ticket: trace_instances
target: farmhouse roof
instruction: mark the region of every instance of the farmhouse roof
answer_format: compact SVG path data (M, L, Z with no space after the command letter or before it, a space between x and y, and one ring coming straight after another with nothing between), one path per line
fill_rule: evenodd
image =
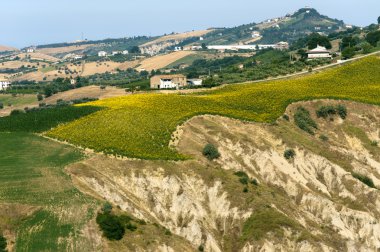
M309 54L318 53L329 53L331 52L327 50L326 47L320 46L318 45L317 47L313 49L308 51L307 53Z
M157 75L153 77L157 77L161 79L166 79L181 78L185 78L185 76L181 74L177 74L173 75Z

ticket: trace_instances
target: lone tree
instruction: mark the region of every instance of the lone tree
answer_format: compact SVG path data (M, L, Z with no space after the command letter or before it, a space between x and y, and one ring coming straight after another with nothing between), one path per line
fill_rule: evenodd
M379 25L380 25L380 15L377 20Z
M211 144L207 144L204 148L202 153L203 153L204 156L210 160L212 160L216 159L220 157L220 154L218 150L215 146Z

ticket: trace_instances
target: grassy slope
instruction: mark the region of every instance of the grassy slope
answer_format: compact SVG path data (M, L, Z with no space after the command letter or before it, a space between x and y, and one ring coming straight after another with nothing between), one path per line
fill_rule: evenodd
M205 57L206 56L200 53L196 53L198 54L189 55L172 63L165 67L168 68L170 68L169 69L177 66L181 64L186 64L190 65L196 60L200 59L204 59Z
M47 135L100 151L134 157L153 159L178 159L185 158L168 147L171 136L177 125L196 114L217 114L247 120L262 122L272 122L284 112L288 104L295 101L322 98L350 99L358 101L380 105L380 58L371 57L354 63L320 73L295 79L240 85L231 85L219 90L203 94L181 95L146 94L102 100L89 104L96 106L102 106L109 108L50 131Z
M70 179L63 171L64 166L79 159L83 156L74 149L27 133L0 133L0 150L1 154L0 159L0 203L24 204L41 208L29 218L23 221L18 228L16 246L16 251L62 251L69 247L75 248L83 239L80 235L80 230L89 219L96 203L79 192L72 184Z
M8 104L10 104L14 106L31 104L32 103L37 101L37 99L36 95L19 95L16 97L11 96L13 95L4 94L0 94L0 103L3 103L4 106L8 106Z

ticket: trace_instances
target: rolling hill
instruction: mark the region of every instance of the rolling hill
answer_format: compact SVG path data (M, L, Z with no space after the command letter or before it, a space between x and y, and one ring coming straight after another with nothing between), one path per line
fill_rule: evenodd
M0 46L0 52L14 51L18 51L19 49L12 47L1 45Z
M53 56L60 57L68 53L85 53L89 55L96 55L98 51L103 50L109 52L121 50L127 50L135 46L139 46L143 52L156 54L172 48L175 46L183 46L198 45L205 43L209 45L244 44L251 44L258 43L262 44L271 43L276 43L280 41L292 42L312 32L322 32L327 34L345 29L345 22L322 15L316 10L312 8L302 8L294 13L286 15L282 17L274 18L258 23L251 23L229 28L212 28L205 30L194 31L151 37L144 36L114 39L108 39L92 41L88 40L76 42L59 43L37 46L37 52L48 54ZM260 32L261 37L251 37L254 31ZM203 38L202 42L199 37Z
M322 15L316 10L312 8L302 8L294 13L281 17L273 18L260 23L253 23L230 28L223 28L217 29L213 32L206 35L203 42L210 45L217 44L237 44L241 43L245 44L252 43L269 44L281 41L293 42L302 37L313 32L322 32L328 34L339 30L344 29L344 22L339 20ZM252 33L255 31L260 32L261 36L260 40L252 41Z
M57 128L48 133L49 136L93 149L97 151L133 157L153 159L181 159L186 158L168 147L173 132L179 124L195 115L202 114L217 114L247 120L263 122L272 122L280 116L291 101L310 99L325 98L349 99L376 104L380 103L378 98L380 79L378 69L380 62L379 57L370 57L348 65L328 70L322 73L294 80L287 80L241 85L230 85L216 91L211 91L203 95L180 95L144 94L103 100L92 103L88 105L103 107L105 110L74 122ZM109 128L119 129L110 135Z
M379 229L380 175L379 135L380 109L379 57L374 56L321 72L291 79L258 83L230 85L219 89L194 94L140 94L106 99L77 106L64 106L14 115L0 119L0 151L5 154L0 157L0 177L1 185L0 212L2 217L0 225L10 245L17 250L78 251L237 251L250 252L268 250L297 251L346 251L350 249L369 251L376 249L380 241ZM125 233L120 240L108 240L97 224L106 211L125 226ZM203 147L211 143L217 150L219 157L209 158ZM33 132L69 142L71 146L32 134ZM305 125L314 125L311 132L305 131ZM128 158L114 157L122 154Z

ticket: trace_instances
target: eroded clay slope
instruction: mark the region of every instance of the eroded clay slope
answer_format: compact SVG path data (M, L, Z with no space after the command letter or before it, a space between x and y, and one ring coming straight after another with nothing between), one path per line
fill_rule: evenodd
M352 175L356 173L371 179L376 187L380 187L380 148L375 144L379 139L380 111L378 107L349 102L325 100L295 104L288 107L289 121L281 118L273 125L251 123L215 116L202 116L191 119L174 133L172 145L180 152L188 155L193 159L181 162L127 160L118 160L97 155L67 168L77 186L82 190L113 203L134 216L164 226L179 238L164 241L156 235L155 249L162 245L167 251L196 250L202 245L206 251L372 251L380 248L380 196L379 191L368 186ZM318 125L315 135L311 135L297 128L292 119L297 106L307 108ZM344 104L349 113L345 120L334 115L324 119L315 117L315 110L323 104L328 105ZM217 146L222 157L211 162L202 156L202 150L207 142ZM283 156L286 149L295 149L295 158L288 160ZM248 180L236 175L239 170L248 174ZM139 243L140 249L148 248Z

